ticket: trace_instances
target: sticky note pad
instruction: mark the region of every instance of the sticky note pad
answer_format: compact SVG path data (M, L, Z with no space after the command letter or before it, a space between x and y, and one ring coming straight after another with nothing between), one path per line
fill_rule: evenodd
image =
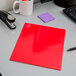
M55 19L53 16L48 13L44 13L44 14L37 16L45 23L46 23Z
M59 70L61 70L62 61L63 51L64 45L65 31L66 30L57 28L49 27L48 27L41 25L26 23L25 23L21 33L19 37L15 47L11 56L10 59L12 61L20 62L34 65L43 67L48 68Z

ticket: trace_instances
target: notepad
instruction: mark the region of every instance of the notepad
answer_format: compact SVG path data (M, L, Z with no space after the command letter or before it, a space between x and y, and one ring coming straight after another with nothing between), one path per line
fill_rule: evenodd
M11 61L21 62L24 63L38 66L52 69L61 70L62 61L63 51L64 45L65 33L65 29L56 28L40 25L28 23L25 23L21 33L17 41L16 45L10 58Z
M42 14L37 17L39 18L45 23L46 23L55 19L52 15L47 12L47 13Z

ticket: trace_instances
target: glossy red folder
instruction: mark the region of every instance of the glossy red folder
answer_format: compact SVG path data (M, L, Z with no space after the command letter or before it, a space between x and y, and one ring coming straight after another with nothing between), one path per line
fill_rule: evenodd
M40 25L33 24L27 23L25 23L25 24L20 35L15 47L11 57L10 60L19 62L26 63L39 66L43 67L50 68L58 70L61 70L62 60L63 53L64 41L65 35L65 31L64 29L60 29L51 27L48 27Z

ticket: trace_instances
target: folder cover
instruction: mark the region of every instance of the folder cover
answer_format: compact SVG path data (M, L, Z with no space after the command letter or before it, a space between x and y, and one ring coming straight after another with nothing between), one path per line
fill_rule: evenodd
M13 61L25 63L39 66L53 69L57 70L61 70L62 60L63 53L64 43L65 33L65 29L61 29L57 28L49 27L41 25L33 24L29 23L25 23L20 35L17 42L13 52L10 58L11 61Z

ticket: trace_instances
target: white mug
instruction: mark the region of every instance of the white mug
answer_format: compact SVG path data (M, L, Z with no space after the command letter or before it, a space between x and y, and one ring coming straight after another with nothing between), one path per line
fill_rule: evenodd
M13 5L13 10L15 13L19 13L26 16L31 15L33 11L33 0L24 1L18 0L20 1L15 1ZM17 11L15 8L16 4L19 4L19 9Z

